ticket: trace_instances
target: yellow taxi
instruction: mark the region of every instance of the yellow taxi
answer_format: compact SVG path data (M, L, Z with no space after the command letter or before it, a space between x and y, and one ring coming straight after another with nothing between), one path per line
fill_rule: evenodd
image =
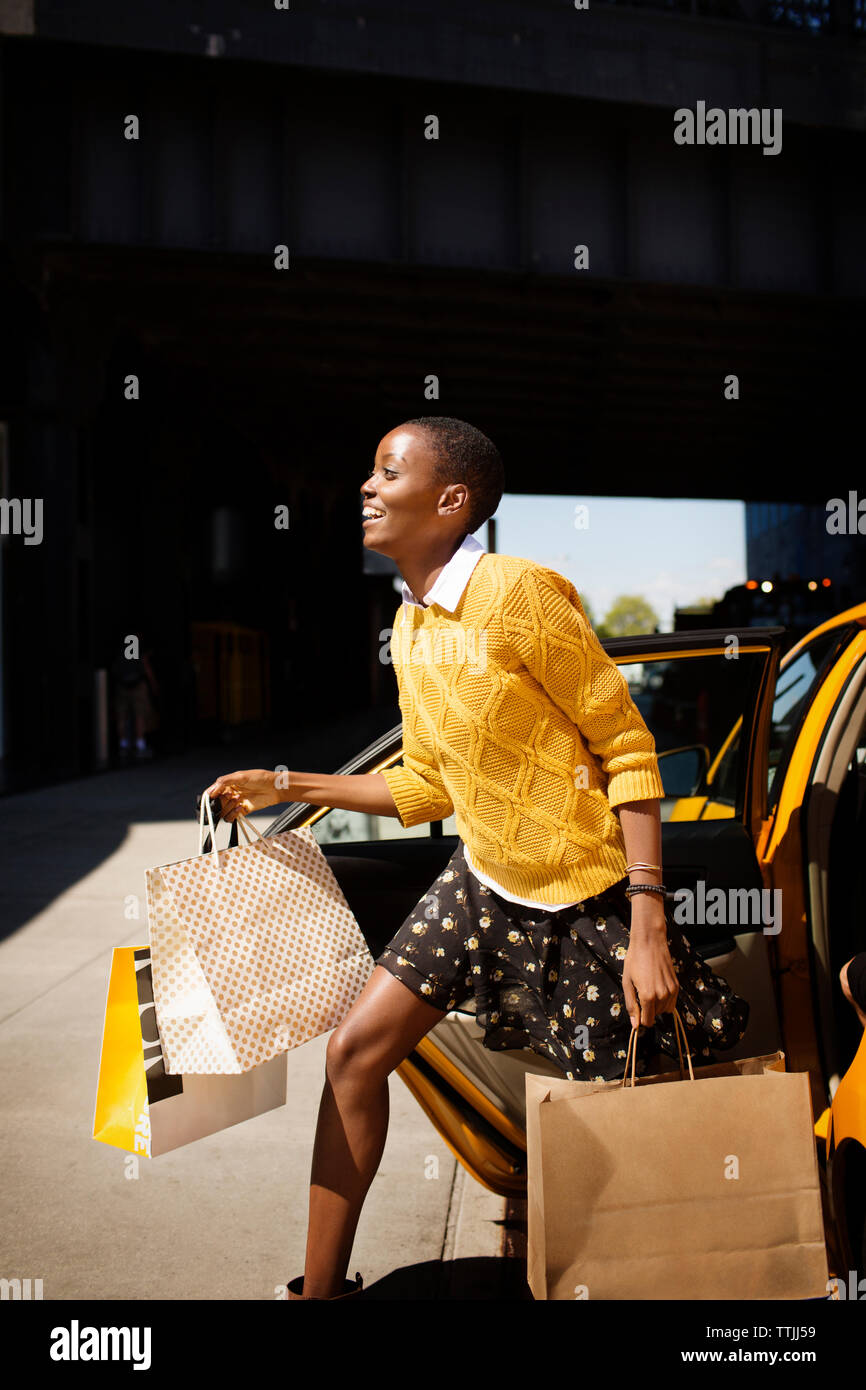
M860 604L817 626L782 656L785 630L779 627L720 629L617 638L602 643L623 674L655 740L665 792L662 808L664 881L693 911L683 930L703 956L750 1004L749 1026L739 1045L719 1060L784 1051L788 1070L809 1072L824 1201L825 1229L831 1274L866 1268L866 1041L857 1015L842 993L838 972L866 943L866 604ZM532 1050L487 1051L470 1001L441 1020L397 1071L461 1164L484 1186L501 1195L522 1196L526 1191L525 1071L562 1073ZM455 819L403 829L397 819L293 803L285 808L268 831L311 826L375 955L380 952L441 871L457 844ZM344 773L382 771L402 756L399 724L338 770Z

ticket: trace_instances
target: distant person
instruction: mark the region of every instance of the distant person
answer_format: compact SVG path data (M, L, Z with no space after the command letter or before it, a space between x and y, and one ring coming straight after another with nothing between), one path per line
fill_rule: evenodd
M854 1009L861 1024L866 1028L866 950L856 955L842 967L839 977L843 994Z
M138 656L127 654L130 648L129 633L121 638L110 668L114 684L114 701L119 757L122 764L128 763L133 752L130 734L134 740L134 755L136 762L152 758L152 750L148 745L147 734L157 723L154 701L159 689L150 660L150 652L141 638L138 644Z

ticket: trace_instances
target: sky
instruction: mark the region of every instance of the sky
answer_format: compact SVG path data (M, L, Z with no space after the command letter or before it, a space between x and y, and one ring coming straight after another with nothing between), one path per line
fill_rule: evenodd
M658 613L660 631L673 631L673 609L704 597L720 598L727 588L746 581L745 506L741 501L504 494L497 513L497 552L523 557L552 568L567 577L590 606L594 622L601 622L614 600L621 594L640 594ZM576 507L587 507L587 529L575 528ZM487 546L486 524L475 535Z

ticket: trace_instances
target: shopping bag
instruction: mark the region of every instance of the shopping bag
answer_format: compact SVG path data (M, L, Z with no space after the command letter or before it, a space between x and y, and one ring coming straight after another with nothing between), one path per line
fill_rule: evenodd
M365 985L375 963L359 926L311 830L307 827L263 837L240 816L237 821L248 842L218 851L209 798L201 796L198 857L145 871L155 1006L167 1074L241 1073L338 1025ZM205 811L210 824L212 850L202 854Z
M93 1139L152 1158L286 1104L287 1059L284 1053L249 1071L234 1075L196 1076L168 1075L165 1071L152 997L150 952L148 947L114 949L109 980L93 1127Z
M688 1069L634 1078L637 1030L632 1031L623 1080L586 1082L526 1074L528 1281L535 1299L724 1299L763 1300L826 1297L828 1275L808 1073L787 1073L782 1052L694 1069L688 1056Z

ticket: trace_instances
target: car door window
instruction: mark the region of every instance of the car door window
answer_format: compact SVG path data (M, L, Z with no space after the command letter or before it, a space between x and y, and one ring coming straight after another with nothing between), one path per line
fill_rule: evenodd
M771 724L768 775L768 809L775 807L790 757L808 710L827 673L850 638L852 629L838 627L819 634L799 652L787 666L779 671L775 690Z
M318 843L352 842L380 840L392 840L431 836L431 823L422 823L405 829L398 818L373 815L361 812L332 808L314 822L310 827Z
M665 795L661 805L662 819L684 820L742 818L745 793L746 773L740 728L751 720L765 661L765 654L732 649L729 655L675 655L670 658L619 664L632 697L654 738Z

